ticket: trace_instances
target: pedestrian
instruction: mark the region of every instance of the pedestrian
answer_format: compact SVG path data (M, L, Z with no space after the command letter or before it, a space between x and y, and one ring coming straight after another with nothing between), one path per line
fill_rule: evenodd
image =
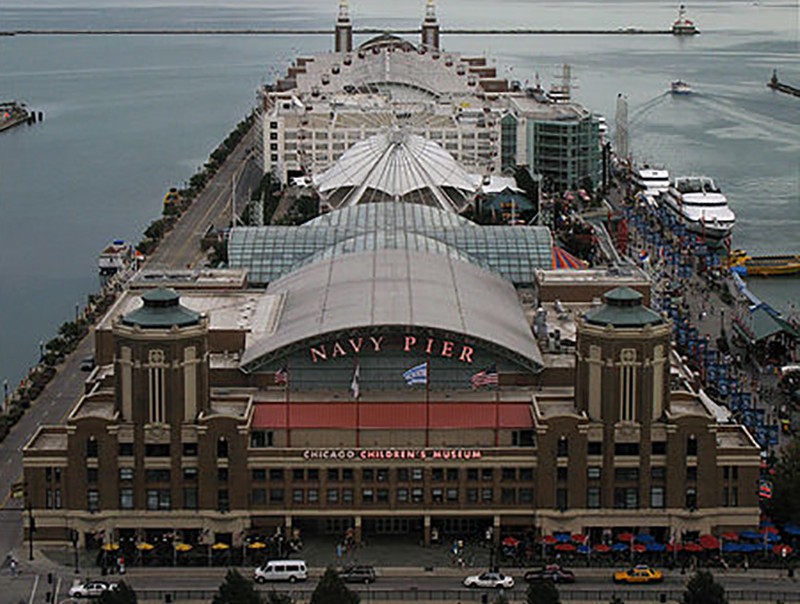
M343 554L343 547L341 542L339 542L336 547L337 559L341 562Z
M18 573L18 563L16 559L12 557L9 564L11 575L12 577L16 577Z

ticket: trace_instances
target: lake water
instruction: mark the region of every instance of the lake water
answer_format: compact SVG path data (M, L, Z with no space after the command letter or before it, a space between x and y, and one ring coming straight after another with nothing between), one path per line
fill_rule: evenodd
M333 36L20 36L0 37L0 100L18 99L45 113L45 122L0 134L0 375L13 385L38 356L39 341L47 341L97 287L96 256L114 238L138 241L145 226L159 215L162 197L168 187L185 183L254 103L256 87L281 75L294 57L330 49ZM772 92L764 86L775 67L783 80L800 85L797 34L797 2L705 2L688 7L703 33L690 39L667 36L441 36L445 49L468 54L486 54L502 75L531 84L537 72L545 85L557 80L562 62L572 64L576 99L613 122L616 98L620 92L629 98L631 145L636 158L664 164L674 173L704 173L716 178L739 217L733 243L752 252L800 251L800 99ZM62 28L290 28L333 27L337 1L233 3L219 9L210 2L172 2L169 7L137 7L133 0L104 0L102 9L88 0L38 9L7 2L0 9L0 28L7 30ZM677 10L670 2L588 0L576 3L511 0L438 0L441 27L620 28L668 28ZM350 2L355 27L409 28L419 26L425 2L387 4L376 0ZM754 290L782 308L800 297L800 278L750 282ZM681 99L664 94L671 79L688 80L698 93Z

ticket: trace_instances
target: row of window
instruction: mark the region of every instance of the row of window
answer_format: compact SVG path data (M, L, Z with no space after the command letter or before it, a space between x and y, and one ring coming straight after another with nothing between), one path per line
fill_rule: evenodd
M430 469L430 480L434 482L458 482L465 471L467 481L493 481L495 477L495 468L439 468L435 467ZM397 468L393 470L386 468L364 468L360 470L361 482L389 482L392 471L397 482L424 481L424 468L415 467L413 468ZM525 467L521 468L509 467L500 468L500 477L505 481L532 481L534 476L533 468ZM263 469L258 468L251 471L251 477L254 482L275 481L284 481L288 472L281 468ZM330 468L326 470L327 482L352 481L355 477L355 470L351 468ZM320 471L316 469L306 469L299 468L291 470L292 481L315 481L320 479Z
M640 455L640 443L615 443L614 448L614 452L615 456L636 456ZM569 457L569 442L567 436L562 436L557 442L557 457ZM602 441L589 441L587 445L587 455L603 455L603 445ZM651 444L651 455L666 455L667 451L667 443L664 441L653 441ZM686 454L689 456L697 456L698 452L697 439L691 435L687 440Z

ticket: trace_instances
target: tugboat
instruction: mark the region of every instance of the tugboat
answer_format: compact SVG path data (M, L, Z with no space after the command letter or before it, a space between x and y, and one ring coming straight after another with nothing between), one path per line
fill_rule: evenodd
M693 21L689 20L685 15L686 11L686 6L682 3L679 7L678 17L672 26L672 31L673 35L695 35L700 33Z
M675 95L690 95L693 91L690 85L682 80L676 80L671 82L670 92Z

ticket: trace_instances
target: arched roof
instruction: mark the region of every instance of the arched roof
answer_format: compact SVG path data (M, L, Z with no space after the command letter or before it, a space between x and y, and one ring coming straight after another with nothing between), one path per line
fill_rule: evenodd
M411 51L416 51L416 47L410 42L394 34L385 32L370 39L359 45L358 50L364 52L376 49L390 48Z
M470 203L479 189L480 179L471 175L444 149L433 141L397 128L393 128L354 145L349 149L329 168L313 177L314 187L333 209L362 203L391 201L420 203L459 213Z
M270 284L266 293L283 296L284 304L275 332L249 346L243 354L241 365L244 372L252 372L272 362L300 344L321 341L336 334L396 327L434 330L460 335L501 355L532 371L542 367L541 355L512 285L498 276L471 264L448 256L406 250L377 249L370 251L327 259L305 266Z

